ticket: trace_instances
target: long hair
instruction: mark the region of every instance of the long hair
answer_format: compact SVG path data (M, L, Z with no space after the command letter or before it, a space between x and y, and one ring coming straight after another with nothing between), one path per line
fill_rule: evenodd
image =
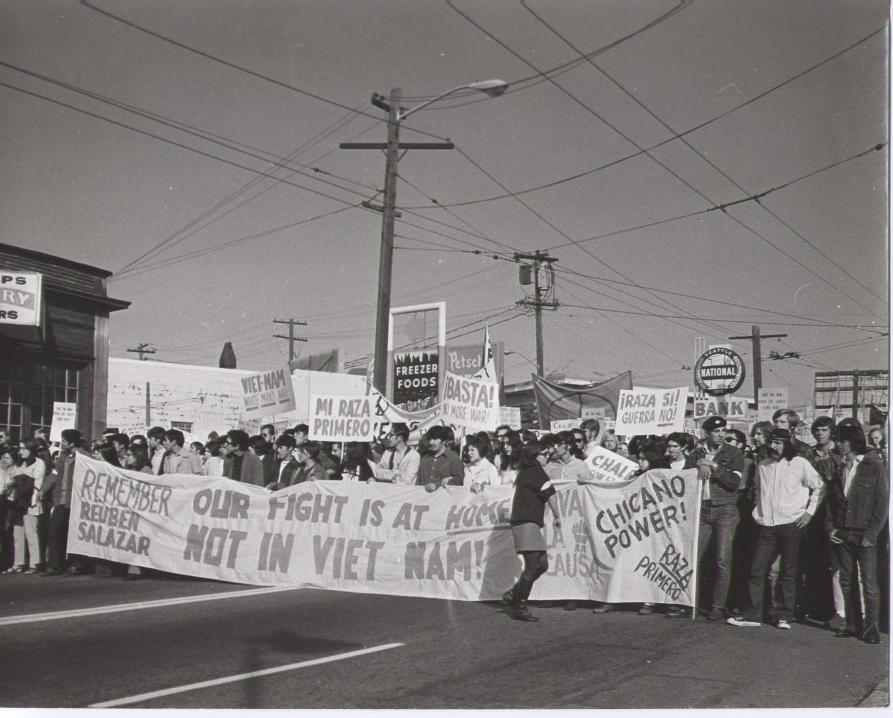
M521 453L524 445L518 432L513 431L507 433L503 442L503 447L500 453L501 457L501 465L503 469L508 468L514 469L518 467ZM506 446L511 446L511 453L506 452Z
M520 457L517 464L519 470L523 470L528 468L540 466L537 458L544 448L539 442L531 442L523 447Z
M37 453L38 449L37 442L32 438L24 439L20 442L24 448L28 450L29 454L28 458L23 460L19 459L26 466L30 466L34 464L38 457Z

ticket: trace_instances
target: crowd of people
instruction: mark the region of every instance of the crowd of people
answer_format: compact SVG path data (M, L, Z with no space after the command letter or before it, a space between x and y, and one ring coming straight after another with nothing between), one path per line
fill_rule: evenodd
M420 437L413 437L408 425L392 424L381 443L324 443L308 440L309 427L302 423L277 435L273 425L264 425L254 437L239 428L188 443L182 431L158 427L130 436L111 428L93 443L74 429L63 430L58 446L50 442L47 430L38 429L32 437L11 443L9 432L0 429L0 571L6 574L77 575L82 573L138 579L144 573L137 566L122 567L66 553L75 456L80 453L122 468L153 475L191 474L232 479L274 491L306 481L329 480L380 482L422 486L429 492L458 485L476 493L501 484L515 486L511 520L516 547L525 565L519 580L503 597L517 620L535 621L526 604L533 582L548 569L542 533L546 505L560 522L553 498L556 484L593 482L586 460L599 446L637 462L639 474L658 468L698 470L701 504L698 532L699 590L707 619L746 628L767 623L787 630L795 620L825 620L839 638L858 637L868 643L879 643L880 609L879 571L887 566L889 489L885 434L879 426L866 430L855 420L818 417L810 427L814 445L796 439L800 418L794 410L777 410L772 421L757 422L747 435L716 415L702 422L700 439L684 431L663 436L619 437L590 418L572 430L550 433L512 430L509 426L467 435L459 442L450 427L432 426ZM636 609L644 616L661 610L668 617L689 616L690 608L644 604ZM601 602L592 608L597 614L618 608ZM572 611L578 604L566 600L563 607Z

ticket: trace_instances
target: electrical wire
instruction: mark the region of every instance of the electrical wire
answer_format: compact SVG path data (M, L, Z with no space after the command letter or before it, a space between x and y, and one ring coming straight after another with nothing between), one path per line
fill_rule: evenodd
M126 26L184 50L261 80L329 105L353 112L359 115L380 121L380 117L354 109L344 104L275 79L206 52L185 44L135 23L96 6L89 0L79 0L80 4L88 9L98 13ZM405 125L400 125L403 129L423 135L444 141L449 139Z
M520 0L520 4L544 26L619 89L671 133L678 134L676 130L653 111L611 74L598 65L592 58L587 58L584 53L560 33L541 16L529 7L526 0ZM755 202L832 265L874 297L884 301L826 254L758 200ZM748 191L703 153L693 146L687 138L679 137L683 144L747 196ZM681 181L705 200L710 201L708 197L671 170L663 163L646 151L646 155ZM793 258L741 220L731 217L737 223L792 260ZM872 311L858 302L827 280L798 261L793 261L866 310ZM631 139L622 133L623 138L632 143ZM644 149L635 142L637 149ZM874 149L880 149L881 144Z

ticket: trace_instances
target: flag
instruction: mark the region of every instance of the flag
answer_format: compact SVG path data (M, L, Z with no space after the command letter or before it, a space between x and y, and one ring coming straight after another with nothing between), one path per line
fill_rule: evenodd
M607 381L582 387L569 387L556 384L536 375L532 375L532 380L540 427L549 427L552 420L573 419L579 418L583 408L605 408L606 415L616 417L620 389L632 389L631 372L627 371Z
M488 325L485 325L485 331L481 359L481 368L474 374L472 378L492 381L498 381L493 349L491 344Z

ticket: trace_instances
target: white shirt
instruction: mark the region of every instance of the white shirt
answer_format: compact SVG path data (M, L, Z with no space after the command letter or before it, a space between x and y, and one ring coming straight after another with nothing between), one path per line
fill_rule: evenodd
M844 494L848 496L849 491L854 477L857 471L859 466L865 455L856 455L854 458L853 464L846 473L845 477Z
M776 461L770 458L765 459L758 464L755 486L755 506L753 516L757 524L764 526L774 526L793 523L805 512L812 516L824 494L824 485L822 479L809 462L804 457L796 456L789 461L783 459Z
M466 464L462 487L471 488L473 484L481 484L485 486L496 486L501 485L501 481L498 470L490 461L485 458L481 458L476 464Z
M34 488L27 513L28 515L37 516L43 513L43 506L39 500L39 493L42 487L43 482L47 472L47 468L45 463L41 458L37 458L32 465L19 467L16 473L30 475L34 480Z

